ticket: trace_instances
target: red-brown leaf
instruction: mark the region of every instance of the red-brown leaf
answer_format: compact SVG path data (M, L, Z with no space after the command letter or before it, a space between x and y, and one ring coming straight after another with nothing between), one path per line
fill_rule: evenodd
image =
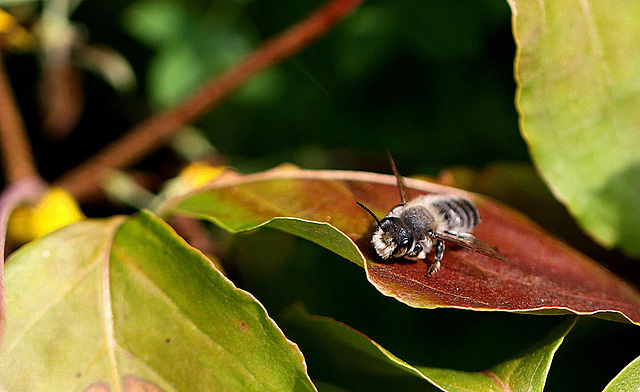
M406 181L413 197L427 193L446 193L462 195L475 202L484 221L474 232L480 241L499 250L510 262L503 262L460 247L448 246L439 272L430 277L426 277L427 263L399 259L384 262L375 254L369 241L374 228L373 219L354 202L362 202L382 218L400 200L394 177L364 172L299 170L286 167L252 175L223 176L206 188L175 201L172 209L176 213L202 217L215 222L232 231L242 231L269 224L296 234L299 226L308 221L327 222L348 237L345 241L356 246L369 279L378 290L411 306L424 308L451 307L478 310L495 310L519 312L597 314L602 317L640 323L640 294L632 287L589 258L552 237L525 216L494 200L449 187L411 179ZM339 238L326 236L326 240L312 237L314 241L335 251Z

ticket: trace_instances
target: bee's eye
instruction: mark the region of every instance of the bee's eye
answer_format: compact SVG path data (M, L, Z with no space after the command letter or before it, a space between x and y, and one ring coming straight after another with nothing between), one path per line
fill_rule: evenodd
M410 239L406 237L402 239L399 245L402 247L407 247L409 244L410 243Z

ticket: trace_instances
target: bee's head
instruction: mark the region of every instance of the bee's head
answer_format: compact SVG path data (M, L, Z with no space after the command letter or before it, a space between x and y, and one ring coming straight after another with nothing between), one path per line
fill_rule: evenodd
M392 257L403 257L412 248L413 242L410 230L406 226L398 217L387 217L382 220L373 235L371 241L377 253L384 259Z
M387 217L381 220L368 208L361 203L356 203L373 217L377 224L377 228L372 237L371 242L379 256L385 259L392 257L403 257L413 246L413 240L410 231L403 221L396 217Z

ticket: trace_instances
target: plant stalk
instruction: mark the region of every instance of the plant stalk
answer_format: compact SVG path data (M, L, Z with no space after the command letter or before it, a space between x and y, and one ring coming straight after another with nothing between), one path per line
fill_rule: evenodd
M2 157L2 164L7 184L13 184L24 178L34 177L39 176L34 159L30 143L25 130L24 122L19 110L5 69L1 49L0 52L0 153Z
M56 185L64 187L80 201L99 193L100 184L111 169L120 169L135 163L147 154L160 147L163 143L184 126L193 122L215 106L225 97L257 73L293 55L321 36L359 5L364 0L331 0L318 9L308 17L294 25L277 36L268 40L259 47L236 66L220 75L213 78L200 89L172 108L152 116L133 128L126 134L77 167L69 171L56 181Z

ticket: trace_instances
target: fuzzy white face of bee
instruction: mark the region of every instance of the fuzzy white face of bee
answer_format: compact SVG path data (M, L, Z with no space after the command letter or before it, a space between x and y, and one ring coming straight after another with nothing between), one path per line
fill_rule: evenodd
M374 233L371 242L378 255L384 259L404 257L411 259L415 259L424 260L430 252L432 248L432 241L428 236L417 242L414 237L404 234L402 229L398 230L398 227L393 227L378 227Z

